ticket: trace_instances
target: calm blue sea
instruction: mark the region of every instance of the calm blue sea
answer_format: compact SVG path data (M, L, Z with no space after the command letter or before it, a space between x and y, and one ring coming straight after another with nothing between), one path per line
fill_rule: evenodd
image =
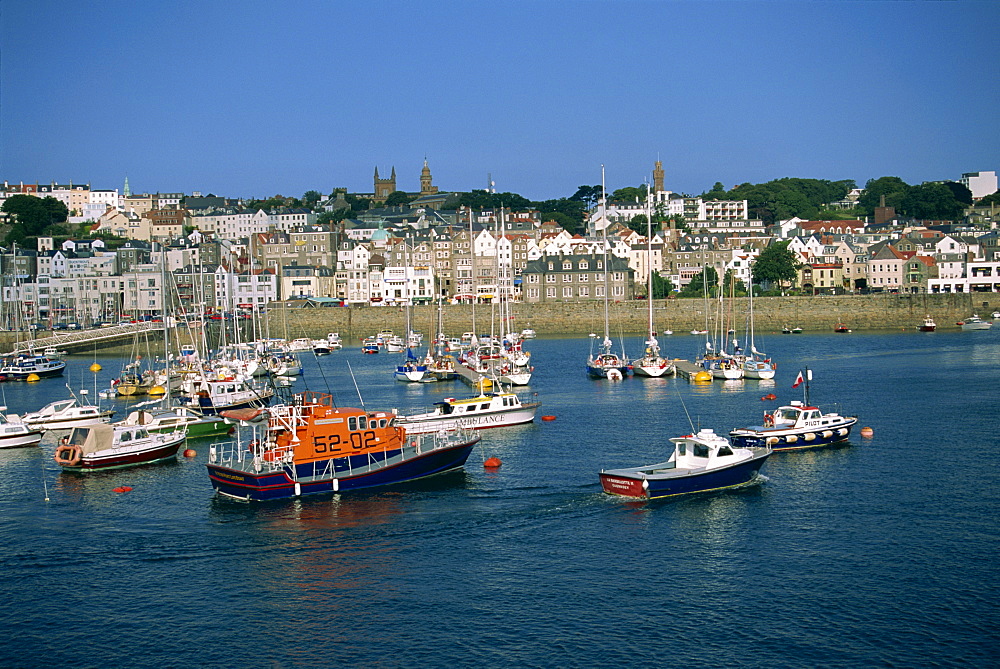
M0 452L0 667L206 666L211 667L426 666L565 667L654 666L838 667L996 666L1000 628L998 568L1000 330L982 332L762 335L757 345L779 361L778 379L695 386L681 379L594 381L584 374L589 338L537 339L529 343L537 371L525 397L536 396L555 421L486 432L464 471L384 491L249 506L215 498L204 469L209 442L193 442L198 456L173 463L80 476L62 473L51 460L54 445ZM721 431L758 421L770 392L783 401L802 398L791 382L807 366L813 370L812 403L858 415L875 436L830 449L776 454L766 464L760 486L651 504L624 501L601 493L598 470L661 461L669 437L691 432L690 422ZM423 409L442 397L470 394L459 383L403 385L390 376L397 355L364 356L354 346L308 363L297 389L333 390L344 405L358 405L352 370L367 408ZM0 386L10 411L23 412L85 387L94 396L93 357L73 357L66 378ZM694 358L702 339L680 334L660 339L671 357ZM122 361L101 357L96 386L106 387ZM480 464L489 455L502 458L503 468L489 473ZM626 343L638 355L640 338Z

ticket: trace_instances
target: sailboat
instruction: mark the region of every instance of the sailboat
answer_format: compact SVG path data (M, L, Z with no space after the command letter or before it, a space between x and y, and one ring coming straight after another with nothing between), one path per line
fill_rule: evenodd
M594 343L597 338L596 334L591 333L591 352L587 361L586 370L588 375L595 378L606 378L610 380L621 380L628 375L629 363L625 355L619 356L612 351L613 344L609 332L609 307L607 238L606 195L604 185L604 169L602 165L602 183L601 216L603 227L603 250L604 254L603 263L604 305L604 336L598 347L598 353L594 354Z
M394 373L394 377L397 381L408 382L428 382L436 380L432 377L428 378L428 366L418 359L411 348L406 347L406 357L403 363L396 367Z
M457 377L455 357L447 353L447 338L443 331L443 314L440 294L438 298L437 321L437 335L429 346L423 363L428 367L426 376L438 381L453 380Z
M647 338L645 345L645 354L632 362L633 373L638 376L653 377L659 377L673 374L675 370L675 364L660 355L660 349L653 325L652 265L652 212L650 204L652 193L647 191L647 301L648 311Z
M513 289L512 265L500 263L500 242L505 239L504 213L501 207L499 223L500 229L497 241L497 261L499 304L503 352L498 371L500 383L511 386L529 384L534 367L531 365L530 352L523 350L521 336L514 326L514 320L512 307Z
M424 379L427 374L427 365L418 360L412 349L408 344L407 340L399 336L393 336L388 341L386 347L387 352L399 352L405 350L406 354L404 362L394 369L394 377L397 381L408 382L422 382L435 380L431 378ZM405 298L406 302L405 311L406 328L407 338L412 333L411 326L411 299L409 280L408 255L404 252L404 263L407 277ZM406 250L405 241L404 242L404 251Z
M776 371L776 364L765 354L757 350L755 346L754 330L753 293L752 271L751 274L750 287L748 299L748 331L747 335L750 351L745 357L742 364L744 376L751 379L773 379Z

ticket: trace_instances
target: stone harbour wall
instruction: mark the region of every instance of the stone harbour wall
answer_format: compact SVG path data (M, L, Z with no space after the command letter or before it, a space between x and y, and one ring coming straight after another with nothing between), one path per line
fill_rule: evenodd
M974 293L967 294L929 295L884 294L832 296L754 298L754 317L756 330L762 333L780 331L782 327L800 327L807 331L831 331L839 321L853 330L914 329L929 314L942 329L957 327L956 322L974 313L987 317L1000 307L1000 294ZM271 336L288 337L323 337L329 332L339 332L346 344L353 344L385 328L401 334L405 331L405 310L400 307L363 307L275 309L267 313ZM594 301L514 305L515 330L531 326L540 335L581 335L604 332L604 302ZM654 327L658 332L668 329L679 332L705 328L707 310L710 323L714 323L721 309L732 328L743 332L746 322L747 298L734 298L720 306L718 300L684 299L654 300ZM499 333L504 329L492 305L475 305L455 305L444 305L442 309L443 331L451 337L473 329L473 316L477 333ZM643 300L609 304L610 329L614 336L645 333L649 309ZM422 305L411 308L411 327L429 336L437 330L437 305Z

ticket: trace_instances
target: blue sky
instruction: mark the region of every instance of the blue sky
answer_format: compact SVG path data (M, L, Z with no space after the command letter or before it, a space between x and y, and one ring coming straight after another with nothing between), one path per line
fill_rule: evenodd
M714 186L792 177L857 180L893 175L910 183L959 178L962 172L1000 169L996 36L1000 25L1000 5L994 2L646 2L593 0L565 2L258 2L67 2L4 0L0 5L0 179L16 182L89 182L93 188L121 188L126 174L133 191L214 193L234 197L301 196L306 190L370 192L375 165L383 176L395 165L399 189L415 191L425 155L441 190L484 188L490 173L497 187L535 200L570 196L580 184L600 184L600 165L606 165L608 190L645 182L657 158L664 162L667 189L696 195Z

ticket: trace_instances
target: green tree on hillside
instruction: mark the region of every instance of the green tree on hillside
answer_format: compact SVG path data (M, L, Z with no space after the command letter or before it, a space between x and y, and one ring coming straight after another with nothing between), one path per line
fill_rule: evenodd
M323 194L315 190L308 190L303 195L301 199L303 205L311 209L315 207L323 198Z
M773 243L763 250L756 259L752 267L752 282L757 283L771 283L794 282L800 265L794 253L788 249L790 241Z
M5 199L1 210L11 216L12 222L11 228L4 240L5 243L23 243L26 239L39 236L50 226L65 223L68 217L68 209L64 203L50 196L42 198L29 195L18 194Z
M1000 205L1000 190L997 191L982 198L981 198L977 204L979 206Z
M911 187L907 192L901 204L901 213L918 219L937 220L955 220L962 216L965 206L955 198L954 192L943 183L927 183Z
M671 282L668 278L664 277L658 272L652 272L652 295L653 299L663 299L673 292L673 287Z
M715 269L709 266L704 266L701 272L693 276L691 280L678 294L682 297L702 297L707 290L709 297L713 297L717 294L718 282L718 275Z
M416 198L402 191L395 191L386 198L384 205L388 207L406 205Z
M615 190L609 198L609 201L624 204L632 204L645 202L647 192L646 185L636 187L626 187Z
M950 190L957 201L965 206L971 206L973 203L973 198L971 190L962 183L951 181L947 181L942 184Z
M580 185L577 190L569 199L583 202L588 209L597 205L602 194L602 185L596 185L592 186Z
M881 197L885 195L885 204L900 211L905 197L911 187L898 177L887 176L874 179L870 179L866 184L864 192L857 203L868 215L873 215L876 207L880 206Z

